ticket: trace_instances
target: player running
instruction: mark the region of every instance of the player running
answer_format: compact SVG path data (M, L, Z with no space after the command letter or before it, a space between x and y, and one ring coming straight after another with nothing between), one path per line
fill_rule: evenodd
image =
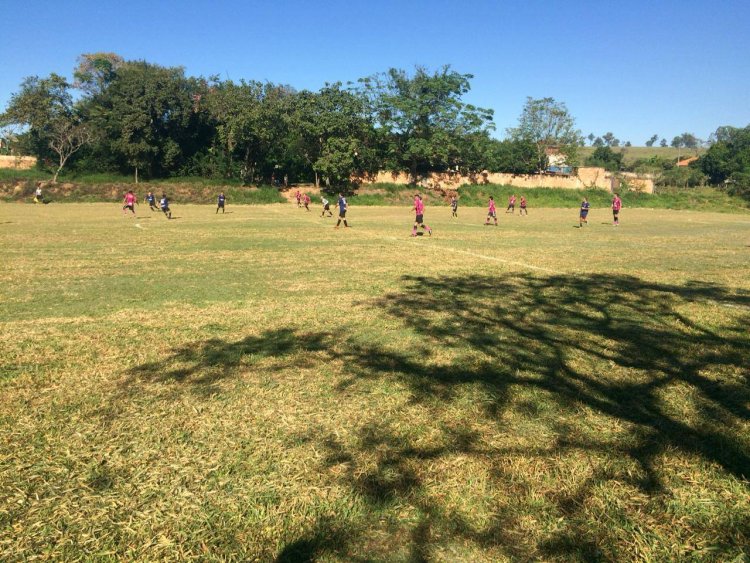
M217 208L216 213L217 215L220 208L223 214L224 212L225 214L225 205L226 197L224 193L225 192L221 192L218 197L217 200Z
M427 231L430 237L432 234L432 229L424 223L423 216L425 207L420 194L415 194L413 211L415 211L415 220L411 235L413 237L417 236L417 228L418 226Z
M334 228L338 229L341 222L343 221L345 227L349 227L346 218L346 214L348 207L346 200L340 192L339 194L338 201L339 213L339 217L337 223Z
M169 202L167 197L166 194L162 194L162 197L160 201L160 206L162 211L167 218L170 219L172 218L171 210L169 206Z
M295 194L295 196L298 208L302 207L301 206L301 193L298 189Z
M520 208L519 215L528 215L527 206L527 201L525 197L521 195L520 202Z
M450 203L452 211L452 216L453 218L457 218L458 198L454 194L451 198Z
M580 207L579 222L579 228L581 228L584 224L588 225L587 217L590 207L588 200L584 197Z
M137 203L137 199L132 190L130 190L124 195L123 206L123 215L126 215L128 210L132 211L132 216L135 217L136 215L135 210L135 206Z
M159 208L157 207L156 203L156 199L153 193L150 190L146 196L145 195L144 202L149 204L149 207L151 211L158 211Z
M330 209L330 204L328 200L324 197L322 197L321 200L323 206L323 210L321 214L321 217L323 217L327 211L329 217L332 217L333 215Z
M514 193L509 199L508 208L507 206L506 213L511 212L509 213L513 214L515 210L516 196Z
M497 218L496 207L493 196L490 196L488 203L488 214L486 219L485 226L490 225L490 218L494 219L494 225L497 226L498 224Z
M306 192L303 196L303 201L304 207L308 212L310 211L309 206L311 199L307 193Z
M622 207L622 202L620 198L618 193L615 193L612 201L613 219L613 226L619 226L619 213Z

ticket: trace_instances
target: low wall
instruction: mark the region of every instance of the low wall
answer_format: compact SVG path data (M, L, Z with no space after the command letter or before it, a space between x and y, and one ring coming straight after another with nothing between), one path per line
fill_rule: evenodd
M25 170L31 169L36 165L37 161L36 157L5 155L0 155L0 168L8 169Z
M528 175L520 175L484 172L467 176L454 173L431 173L421 179L419 184L425 187L433 188L454 189L463 184L499 184L531 189L536 188L577 189L597 188L611 191L619 188L624 180L629 189L650 193L654 192L654 181L652 175L641 175L630 173L612 174L603 168L593 167L582 167L577 169L577 175L536 174ZM377 174L356 178L357 182L366 184L379 183L393 183L403 185L411 183L408 172L378 172Z

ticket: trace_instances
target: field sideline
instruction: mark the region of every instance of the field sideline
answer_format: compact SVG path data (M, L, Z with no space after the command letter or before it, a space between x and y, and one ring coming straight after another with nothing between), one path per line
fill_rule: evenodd
M408 207L350 207L351 229L332 229L336 220L286 204L243 206L230 203L224 216L208 205L174 205L172 221L140 204L137 218L123 217L118 204L0 205L0 531L0 559L171 559L287 561L688 560L726 561L750 556L750 215L624 208L620 227L612 227L610 209L591 209L588 227L578 228L576 209L531 209L528 218L498 212L499 226L484 227L485 208L459 208L459 219L451 219L449 206L427 206L425 218L435 234L409 238L413 217Z

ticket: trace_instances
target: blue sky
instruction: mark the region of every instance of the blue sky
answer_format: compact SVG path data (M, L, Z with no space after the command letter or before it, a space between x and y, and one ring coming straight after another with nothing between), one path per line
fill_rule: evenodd
M567 104L583 134L613 132L619 139L641 146L654 132L668 139L687 131L704 139L720 125L747 126L750 122L750 1L547 1L378 1L341 0L237 1L80 0L68 2L0 0L0 107L4 108L24 77L55 72L70 77L79 53L106 51L167 66L184 66L187 74L263 80L316 90L326 82L355 80L393 67L411 69L417 64L433 68L448 64L461 73L473 73L472 88L465 101L494 109L498 137L515 124L527 97L552 97Z

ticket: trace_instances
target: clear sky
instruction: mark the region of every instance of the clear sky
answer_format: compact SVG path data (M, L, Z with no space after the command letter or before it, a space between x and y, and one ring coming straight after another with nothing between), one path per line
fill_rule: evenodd
M670 141L676 135L688 131L704 139L720 125L747 126L750 122L750 0L640 0L612 2L597 0L456 1L440 0L311 0L247 1L72 0L68 2L40 0L0 0L0 107L4 108L24 77L55 72L70 77L80 53L106 51L167 66L184 66L187 74L265 80L317 91L325 82L350 81L395 67L410 70L417 64L433 69L449 63L457 72L473 74L472 89L464 101L494 109L498 137L516 123L527 96L550 97L566 103L583 134L612 132L620 139L641 146L655 132Z

